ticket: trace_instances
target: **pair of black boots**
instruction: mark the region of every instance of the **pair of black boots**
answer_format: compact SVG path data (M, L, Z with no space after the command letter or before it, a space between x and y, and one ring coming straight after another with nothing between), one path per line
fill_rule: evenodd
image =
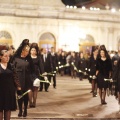
M101 100L101 104L104 105L108 104L106 103L105 100Z
M24 108L24 112L23 113L22 109L19 109L18 117L23 117L21 116L26 117L27 115L27 109Z
M26 117L27 115L27 109L28 101L27 103L28 100L26 98L26 103L24 100L24 111L22 111L22 107L23 99L22 99L18 100L19 111L18 116L19 117L23 117L21 116Z
M34 103L30 103L29 106L31 108L35 108L36 106L36 102L32 102Z
M23 117L21 116L26 117L27 115L27 111L24 111L22 115L22 111L19 111L18 116L19 117Z

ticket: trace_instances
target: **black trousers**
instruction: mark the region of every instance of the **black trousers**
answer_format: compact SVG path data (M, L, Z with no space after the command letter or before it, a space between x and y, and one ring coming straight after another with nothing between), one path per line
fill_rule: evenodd
M83 73L79 73L79 79L83 80L82 79L84 78L84 74Z
M40 82L40 91L44 90L43 89L44 86L45 91L48 91L48 89L50 85L49 83L42 82ZM51 79L50 76L51 78L51 76L48 75L47 78L48 76L48 80L50 83Z
M18 101L19 111L23 112L22 111L22 106L24 102L24 111L27 111L28 102L29 98L27 93L26 95L25 95L20 99ZM23 91L23 93L25 92L27 91Z
M56 74L53 74L55 75L50 77L50 83L53 77L53 87L56 87Z

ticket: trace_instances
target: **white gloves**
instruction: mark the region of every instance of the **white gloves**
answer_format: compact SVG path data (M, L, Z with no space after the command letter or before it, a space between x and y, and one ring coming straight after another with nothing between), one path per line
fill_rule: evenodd
M38 87L40 86L40 80L37 78L36 78L33 83L33 86Z
M48 81L48 79L45 75L44 77L44 80L47 81Z
M45 75L44 80L45 80L47 84L48 82L51 86L51 84L46 76Z
M84 71L84 75L87 75L86 71L85 73Z
M47 72L45 72L41 75L46 76L47 74Z
M96 79L96 77L97 76L93 75L93 79Z

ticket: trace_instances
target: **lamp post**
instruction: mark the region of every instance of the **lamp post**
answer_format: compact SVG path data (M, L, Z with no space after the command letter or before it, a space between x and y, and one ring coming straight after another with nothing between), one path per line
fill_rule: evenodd
M81 50L81 38L79 38L79 44L78 42L79 49L79 53Z
M67 45L66 43L62 45L65 49L66 51L66 48L70 45Z
M79 53L81 49L80 50L81 44L80 43L78 44L79 48Z

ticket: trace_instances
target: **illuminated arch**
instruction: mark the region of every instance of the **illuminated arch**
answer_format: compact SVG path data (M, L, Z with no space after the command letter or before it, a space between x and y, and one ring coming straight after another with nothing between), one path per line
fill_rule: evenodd
M92 36L88 34L87 34L85 39L80 39L80 42L79 47L80 45L79 49L80 51L87 52L91 52L92 46L96 45L95 44L95 41L93 37L94 36Z
M0 44L5 44L12 45L12 37L10 33L6 31L2 30L4 31L0 31Z
M44 48L48 49L48 50L52 47L56 48L56 40L53 34L49 32L46 32L42 34L39 39L39 46L40 48Z

